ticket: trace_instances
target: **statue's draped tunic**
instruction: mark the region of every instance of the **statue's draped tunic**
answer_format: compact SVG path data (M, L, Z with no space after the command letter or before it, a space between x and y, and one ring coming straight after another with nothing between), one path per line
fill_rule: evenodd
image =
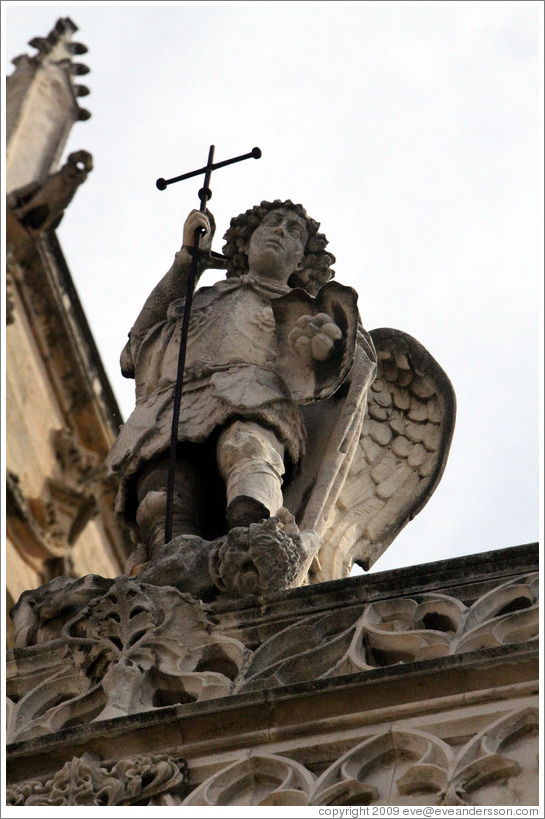
M224 280L195 292L191 312L178 435L178 441L203 442L217 429L237 418L246 418L272 428L282 442L292 463L297 463L304 453L305 429L300 410L291 399L288 389L276 370L277 344L271 300L290 292L290 287L268 284L247 273L240 277ZM185 299L181 298L170 302L165 320L157 323L139 337L131 331L130 344L136 383L136 405L108 455L107 464L127 480L153 459L169 449L179 349Z

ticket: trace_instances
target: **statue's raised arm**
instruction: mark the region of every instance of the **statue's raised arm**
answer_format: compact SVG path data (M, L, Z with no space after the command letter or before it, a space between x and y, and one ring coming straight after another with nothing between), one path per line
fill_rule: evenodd
M173 264L148 297L129 334L129 339L122 352L120 361L122 374L128 378L135 378L134 365L133 345L137 345L149 329L165 319L170 303L186 292L187 284L191 262L195 231L200 227L205 231L200 244L200 254L203 262L199 263L197 270L197 281L205 268L205 261L208 257L215 229L215 225L212 215L198 210L192 210L185 221L183 229L183 243L181 249L175 253Z
M301 205L279 200L260 204L231 220L223 250L227 261L227 278L195 291L189 324L177 447L171 541L164 543L169 450L185 287L191 256L192 235L200 224L207 230L208 252L213 232L212 220L195 210L186 221L183 246L173 265L148 298L136 322L122 356L123 373L136 380L136 406L110 452L108 463L121 480L116 508L130 526L137 546L126 570L149 582L169 584L207 599L220 592L232 594L255 593L346 575L355 560L369 565L402 526L421 508L435 487L445 463L454 420L454 396L447 378L428 353L424 372L414 347L391 348L381 335L378 353L371 335L362 328L355 290L332 281L334 257L326 251L327 240ZM418 445L399 467L404 438L418 435L419 400L425 403L434 427L419 441L427 454L421 460ZM398 381L388 381L386 359L394 358ZM369 397L373 422L365 421ZM361 472L361 490L351 471ZM350 508L350 495L357 499L357 508ZM379 390L373 387L379 366ZM414 383L403 394L402 383ZM395 459L392 476L385 474Z

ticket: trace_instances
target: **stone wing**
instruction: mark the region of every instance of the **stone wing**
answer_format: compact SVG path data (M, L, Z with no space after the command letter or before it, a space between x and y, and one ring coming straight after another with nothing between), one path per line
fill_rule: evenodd
M368 570L409 521L423 508L436 488L445 468L454 428L456 408L455 394L449 379L436 361L414 338L398 330L378 329L370 332L378 357L377 375L368 392L368 408L350 466L334 507L328 517L322 534L324 545L319 554L320 569L316 581L345 576L354 562Z

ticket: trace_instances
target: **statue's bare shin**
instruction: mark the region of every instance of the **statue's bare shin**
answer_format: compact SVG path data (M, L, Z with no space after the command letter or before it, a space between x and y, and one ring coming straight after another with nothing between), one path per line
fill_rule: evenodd
M220 434L217 446L217 454L219 470L226 486L227 510L226 515L229 528L236 526L247 526L274 515L283 506L282 493L282 477L285 471L284 462L284 446L273 432L253 422L236 421Z

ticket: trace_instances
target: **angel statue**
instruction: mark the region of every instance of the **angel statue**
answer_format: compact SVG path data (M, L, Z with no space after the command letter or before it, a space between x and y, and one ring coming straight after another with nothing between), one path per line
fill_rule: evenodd
M455 396L447 376L427 351L411 337L397 330L364 331L358 313L356 291L332 281L334 257L326 251L327 239L301 205L279 200L263 203L232 219L225 236L224 261L210 251L215 225L210 212L191 211L184 225L182 247L169 271L150 294L134 325L121 356L122 373L136 382L136 405L108 455L107 464L119 479L117 510L130 527L136 546L125 571L145 582L176 586L206 600L221 592L228 594L258 593L347 576L354 561L368 569L431 496L444 470L454 426ZM199 253L199 276L208 267L226 266L227 278L195 291L189 324L177 448L171 540L165 544L165 520L173 403L186 286L196 229L207 231Z

